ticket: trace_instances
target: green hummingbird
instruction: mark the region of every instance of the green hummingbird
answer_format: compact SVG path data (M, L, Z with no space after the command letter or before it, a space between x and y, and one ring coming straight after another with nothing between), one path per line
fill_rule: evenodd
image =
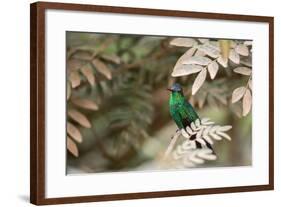
M197 119L201 120L191 104L185 99L181 85L177 83L174 83L171 88L168 88L169 91L171 91L169 102L169 107L170 113L173 119L178 127L179 130L184 129L188 126L190 127L191 123L196 121ZM196 147L197 148L202 148L202 146L199 142L194 139L197 137L195 136L194 135L190 137L190 140L195 140ZM214 152L214 151L210 143L208 143L203 137L203 139L206 144L206 146Z

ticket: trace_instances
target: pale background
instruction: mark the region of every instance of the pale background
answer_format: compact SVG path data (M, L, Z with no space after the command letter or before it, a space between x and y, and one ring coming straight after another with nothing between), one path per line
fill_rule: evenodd
M29 3L32 1L13 0L8 1L3 1L1 5L1 24L0 43L1 71L0 80L1 102L0 113L1 145L0 156L1 162L0 185L1 197L0 202L1 206L32 206L28 203L29 195ZM99 4L138 7L145 7L167 9L198 11L232 13L243 14L266 15L275 16L275 78L276 82L275 87L275 105L280 107L281 103L280 91L281 83L277 78L281 75L279 68L281 64L280 57L281 53L280 48L280 41L281 29L280 25L281 21L280 6L277 5L278 1L274 0L231 0L188 0L158 1L142 0L137 1L119 0L118 2L113 0L77 1L68 0L68 2ZM276 107L275 112L275 150L275 166L275 191L211 195L139 200L107 202L65 205L66 206L120 206L124 207L129 206L162 206L162 207L174 205L181 206L227 206L232 207L252 205L253 206L279 206L281 193L280 159L281 155L279 147L281 143L278 138L280 134L280 127L278 128L280 121L281 109Z

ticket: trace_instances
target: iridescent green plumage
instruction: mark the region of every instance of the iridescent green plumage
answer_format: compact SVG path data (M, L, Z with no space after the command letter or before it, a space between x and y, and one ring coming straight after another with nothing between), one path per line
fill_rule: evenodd
M169 89L171 93L169 101L169 105L170 113L172 117L179 129L186 129L187 126L190 126L191 123L196 121L197 119L201 120L191 104L184 97L182 89L180 85L176 83L174 83L172 87ZM214 154L215 154L213 149L210 143L209 143L203 138L201 139L204 140L204 141L207 147L212 150ZM195 139L196 147L198 148L202 148L202 145L196 140ZM197 137L193 135L190 138L190 140L193 140Z
M192 106L185 98L181 89L176 87L180 87L179 84L176 84L173 91L173 89L171 89L172 91L170 97L169 103L170 113L172 117L177 125L179 129L186 128L188 125L189 127L191 123L200 118Z

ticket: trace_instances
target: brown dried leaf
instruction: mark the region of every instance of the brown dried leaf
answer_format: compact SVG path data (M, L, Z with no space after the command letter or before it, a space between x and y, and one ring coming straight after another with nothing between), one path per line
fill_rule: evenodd
M68 60L67 63L67 69L69 72L76 71L84 65L84 62L76 59L70 59L72 60Z
M116 64L120 64L121 62L121 58L114 54L109 54L111 55L107 54L104 54L100 57L103 59L107 61L109 61Z
M249 50L247 46L243 44L240 44L235 47L235 51L239 54L243 56L248 56L249 54Z
M179 58L180 62L181 64L182 62L183 61L189 58L193 55L196 50L197 49L193 47L189 49Z
M72 102L76 105L82 108L93 110L98 110L98 106L94 101L87 99L72 99Z
M92 62L96 69L108 79L110 80L112 79L112 75L111 71L107 66L107 65L103 63L103 62L98 59L94 59Z
M79 155L79 152L76 144L71 138L67 137L67 148L70 152L72 154L76 157L80 156Z
M83 50L78 50L73 54L73 58L80 59L86 61L90 61L92 58L93 54L91 52Z
M229 55L229 59L236 64L239 64L240 62L240 56L239 55L235 50L231 49Z
M196 50L196 48L191 48L187 50L178 60L175 66L175 69L177 65L178 66L182 64L183 62L184 61L190 58L191 56L192 58L192 56Z
M252 41L245 41L243 44L247 46L248 46L252 45Z
M79 129L72 124L73 123L67 122L67 133L75 140L80 143L82 142L82 136Z
M241 59L240 62L242 64L246 66L251 68L252 66L252 62L249 60L245 60Z
M200 57L206 56L206 53L200 50L197 50L194 55L195 56L202 56Z
M228 66L228 59L221 58L223 57L221 55L217 60L217 62L221 64L224 68L227 68Z
M197 43L194 39L190 38L176 38L170 41L170 45L172 45L180 47L192 47L196 45L197 45Z
M214 61L208 65L208 69L211 79L214 79L218 71L219 67L217 63L215 62L217 61Z
M67 100L70 98L71 94L71 86L69 82L67 82Z
M249 89L247 89L243 98L243 116L245 116L250 112L252 103L252 98L251 93Z
M224 132L229 130L233 128L232 127L231 125L224 125L226 126L221 126L215 131L220 132Z
M192 89L192 95L194 95L200 88L203 84L206 78L207 72L206 68L203 68L199 74L197 76L193 84Z
M215 58L219 57L220 53L219 48L216 46L212 44L208 43L207 43L203 45L199 45L198 48L198 50L203 52L209 56L213 58Z
M218 41L212 40L213 41L209 41L209 45L216 49L216 50L220 50L220 43Z
M74 109L69 109L68 112L69 117L71 117L71 118L82 126L86 128L91 128L91 124L85 115L78 111Z
M238 67L234 69L234 72L240 74L250 76L252 72L252 70L250 68L246 67Z
M250 78L249 83L250 84L248 84L250 89L252 90L252 80Z
M237 88L233 91L232 96L232 103L234 103L238 101L242 98L245 93L246 89L245 87L240 87L238 88Z
M87 81L93 86L95 83L95 77L94 77L92 69L90 65L88 64L86 65L84 65L81 69L82 74L86 77Z
M194 57L190 57L189 59L183 61L182 63L185 64L191 64L204 65L202 66L208 65L211 61L212 60L206 57L198 56L192 56Z
M69 76L69 80L71 83L72 88L75 88L80 85L81 81L79 73L76 71L74 71L70 73Z
M182 71L182 62L187 59L191 57L194 53L196 50L196 48L191 48L188 50L179 58L174 67L172 75L173 77L173 73L174 74L178 76L183 76L179 74L184 73L184 71ZM177 75L178 74L180 75Z
M196 50L196 48L191 48L189 49L179 58L174 67L174 71L175 70L181 65L182 65L182 62L187 59L191 57L193 55Z
M181 65L176 68L175 67L171 75L173 76L171 77L176 77L189 75L195 73L196 73L202 70L203 68L202 66L196 65Z

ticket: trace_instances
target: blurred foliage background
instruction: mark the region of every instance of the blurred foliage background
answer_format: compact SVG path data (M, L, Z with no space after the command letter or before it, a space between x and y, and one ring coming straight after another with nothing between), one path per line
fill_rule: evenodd
M251 131L251 112L246 116L241 116L242 112L241 102L231 103L232 92L239 86L246 85L248 78L235 73L231 70L238 65L230 61L227 67L220 67L214 80L207 77L202 86L196 94L192 95L192 87L196 74L178 77L171 77L174 67L178 60L186 51L187 47L175 47L169 44L173 38L148 36L66 32L67 98L67 173L119 171L140 170L152 170L157 169L157 165L177 128L170 116L168 104L169 93L166 89L174 82L178 82L183 86L186 97L194 106L200 117L208 117L219 124L233 126L229 133L232 138L231 142L225 141L217 142L214 146L218 159L200 166L201 167L238 166L251 165L252 146ZM251 62L251 56L244 59ZM239 40L232 40L232 42L242 42ZM219 41L212 38L213 43ZM201 41L195 38L198 43Z

